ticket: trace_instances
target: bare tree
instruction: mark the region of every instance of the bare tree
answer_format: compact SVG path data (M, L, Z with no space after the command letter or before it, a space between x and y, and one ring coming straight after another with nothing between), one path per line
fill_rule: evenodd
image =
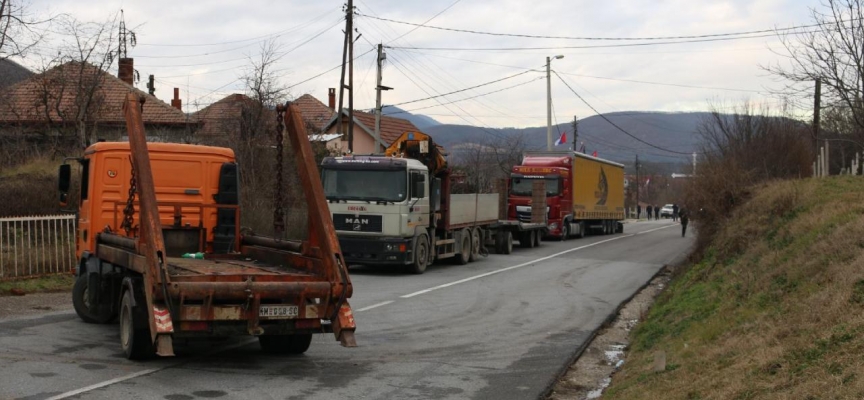
M769 71L796 84L802 82L821 81L824 93L824 104L845 109L850 120L857 127L854 132L861 134L864 130L864 104L861 99L864 94L864 0L823 0L820 8L811 8L811 17L814 26L802 31L781 35L790 64L767 67ZM790 86L791 93L795 93L794 87Z
M9 57L23 55L39 43L43 38L45 34L44 28L48 26L53 21L54 17L50 16L40 19L30 13L28 5L24 1L0 0L0 59L5 59Z
M90 143L107 111L104 96L101 89L108 69L114 61L117 42L117 18L101 23L84 23L68 17L60 20L59 29L68 36L61 45L61 49L55 57L43 61L42 72L36 82L36 111L49 128L59 136L63 136L63 126L74 125L76 139L81 146L87 147Z
M246 72L241 78L245 82L247 96L253 100L243 109L243 128L241 132L241 138L253 138L261 134L267 133L269 127L273 127L272 118L272 112L278 104L283 104L289 96L288 88L281 81L281 76L276 68L277 63L283 55L280 51L281 45L273 39L263 42L260 47L258 56L249 56L249 65Z

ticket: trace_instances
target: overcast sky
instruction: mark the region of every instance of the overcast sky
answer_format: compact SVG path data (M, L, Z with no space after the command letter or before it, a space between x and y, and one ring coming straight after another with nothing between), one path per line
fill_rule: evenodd
M546 104L545 57L561 54L565 58L552 61L552 69L562 74L572 87L600 112L631 111L683 111L706 110L710 102L737 103L747 99L755 103L772 103L778 100L763 92L782 85L760 67L783 60L771 50L782 50L776 36L738 40L612 48L484 51L387 49L383 84L395 89L384 93L384 104L396 104L465 88L536 68L534 72L440 99L443 103L523 84L485 97L417 110L442 122L493 127L545 126ZM259 50L262 37L276 38L286 53L278 63L284 84L293 85L340 64L342 49L342 1L304 1L32 0L31 10L36 13L67 13L83 21L105 21L124 8L127 26L135 29L139 44L128 51L143 79L137 86L146 91L146 75L155 74L158 98L169 101L174 87L179 87L187 111L194 111L227 95L245 91L239 77ZM443 11L427 25L492 32L553 36L606 37L648 37L694 35L749 31L809 24L809 7L819 6L817 1L773 0L576 0L459 0L354 0L358 13L420 24ZM396 47L451 48L553 47L619 44L623 42L517 38L449 32L409 26L358 16L354 23L362 37L356 42L355 55L366 53L355 61L355 109L374 108L375 62L374 42ZM552 91L556 120L562 122L595 114L553 75ZM290 89L294 97L310 93L326 103L327 88L339 86L339 69ZM400 106L408 110L440 104L433 99ZM704 87L694 88L620 81L629 80ZM23 61L32 67L40 62L33 54Z

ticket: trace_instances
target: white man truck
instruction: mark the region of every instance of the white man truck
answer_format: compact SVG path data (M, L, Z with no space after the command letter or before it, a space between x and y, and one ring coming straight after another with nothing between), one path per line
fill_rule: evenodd
M524 247L534 247L546 229L545 215L541 221L532 222L504 221L499 220L500 203L499 194L451 194L450 172L445 156L428 135L418 132L405 132L381 155L332 157L324 158L321 167L322 181L343 255L348 265L404 265L412 272L421 275L434 260L454 257L461 265L476 260L485 250L485 244L494 241L499 252L509 253L512 246L513 235L517 233Z

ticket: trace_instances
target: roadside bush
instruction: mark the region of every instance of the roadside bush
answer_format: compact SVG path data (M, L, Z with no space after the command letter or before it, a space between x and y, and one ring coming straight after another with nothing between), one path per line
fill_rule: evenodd
M684 206L690 210L691 216L699 231L697 242L697 255L702 253L714 238L719 227L732 216L735 209L749 199L754 186L775 180L810 177L813 151L808 126L785 115L771 116L770 110L760 110L758 114L746 104L733 114L722 114L716 111L700 125L699 132L703 139L703 159L695 176L685 190ZM741 235L742 244L755 238Z
M6 168L0 175L0 217L56 214L59 210L57 193L57 181L56 172L58 163L45 158L39 158L14 168Z

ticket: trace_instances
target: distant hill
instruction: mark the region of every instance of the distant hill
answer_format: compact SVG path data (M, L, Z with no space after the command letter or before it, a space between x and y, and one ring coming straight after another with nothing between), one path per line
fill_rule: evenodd
M407 120L411 122L420 129L425 130L430 127L441 125L441 123L430 117L423 115L410 113L394 106L382 106L382 115L395 117Z
M605 115L614 123L642 140L660 147L689 154L697 150L700 140L696 129L709 114L704 112L682 113L638 112L619 112ZM592 116L579 121L579 142L584 142L588 153L595 151L603 158L631 164L637 152L641 160L659 162L684 162L687 155L678 155L653 148L626 135L598 116ZM448 148L467 143L476 143L485 144L505 136L524 134L531 138L530 143L538 149L546 149L546 127L516 128L485 128L462 125L438 124L420 128L433 136L440 145ZM572 128L568 122L553 128L553 140L557 139L559 130L567 132L567 141L572 149Z

